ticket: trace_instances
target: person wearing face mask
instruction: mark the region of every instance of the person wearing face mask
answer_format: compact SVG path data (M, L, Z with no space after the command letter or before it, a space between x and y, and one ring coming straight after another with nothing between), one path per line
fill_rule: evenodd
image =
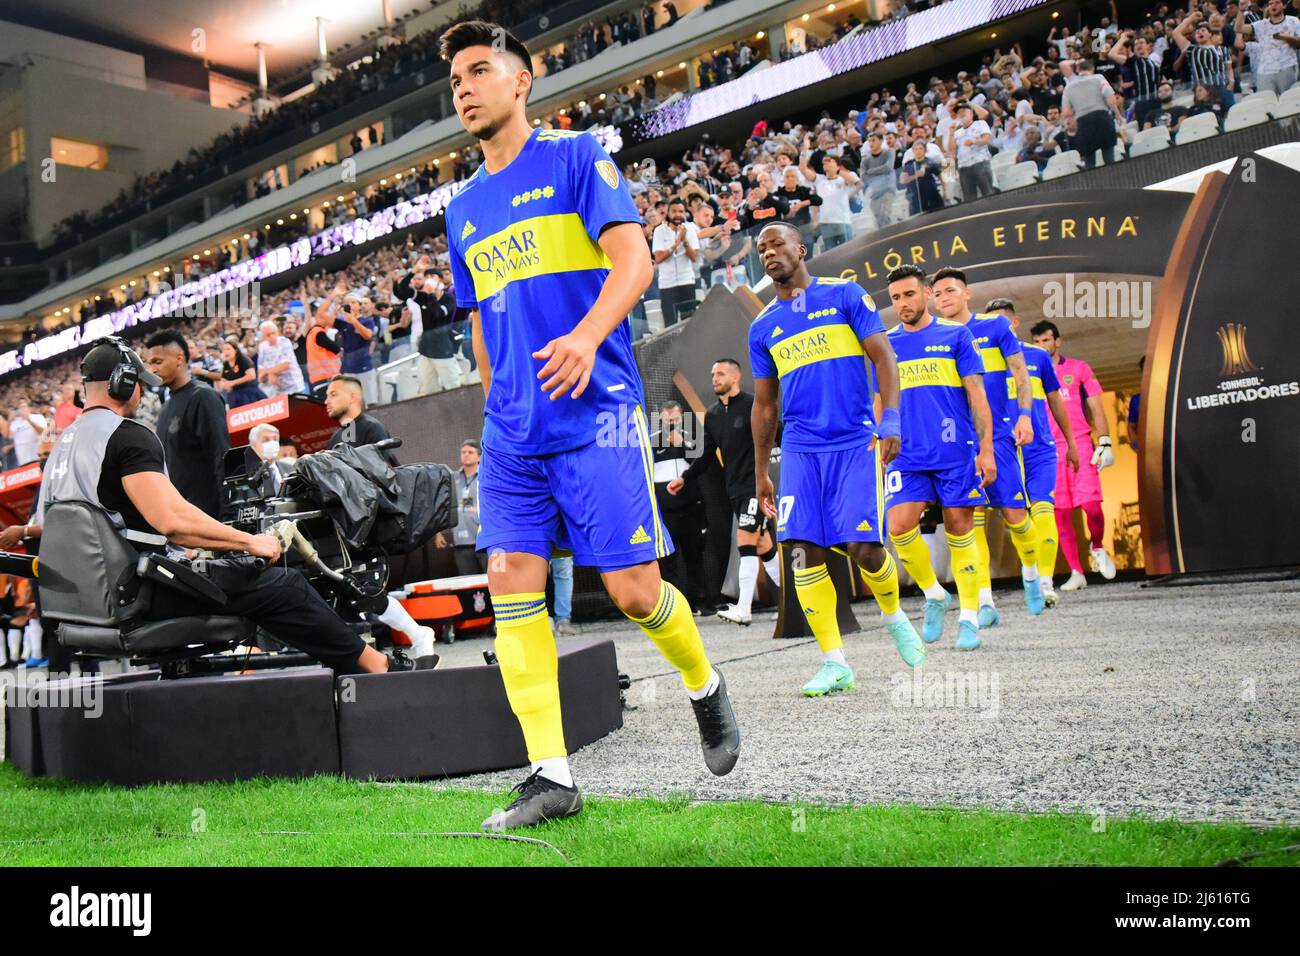
M280 458L281 449L280 434L275 426L266 423L262 423L254 426L249 435L249 444L245 451L246 466L250 475L261 474L259 494L269 497L278 495L285 479L292 473L293 466Z

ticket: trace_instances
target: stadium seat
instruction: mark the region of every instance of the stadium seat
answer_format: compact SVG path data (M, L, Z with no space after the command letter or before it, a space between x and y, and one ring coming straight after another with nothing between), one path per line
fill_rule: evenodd
M1005 170L999 177L999 191L1007 191L1023 187L1038 181L1039 177L1036 164L1032 162L1024 162L1016 164Z
M1300 83L1291 87L1278 97L1276 104L1271 109L1271 113L1275 118L1300 114Z
M1211 113L1203 113L1183 119L1175 139L1175 144L1180 146L1189 143L1214 137L1220 133L1217 117Z
M1080 169L1084 165L1078 150L1069 150L1052 155L1040 176L1043 181L1051 180L1072 174Z
M1266 99L1253 99L1235 104L1228 112L1224 126L1224 132L1230 132L1246 127L1266 122L1270 119L1270 104ZM1255 94L1259 97L1264 94Z
M1163 126L1157 126L1141 131L1136 135L1128 150L1128 154L1131 158L1166 149L1170 146L1170 134L1168 128Z
M1241 105L1245 103L1253 103L1257 102L1265 104L1271 112L1272 107L1275 106L1278 100L1278 95L1274 92L1270 90L1253 92L1246 96L1238 98L1235 105Z

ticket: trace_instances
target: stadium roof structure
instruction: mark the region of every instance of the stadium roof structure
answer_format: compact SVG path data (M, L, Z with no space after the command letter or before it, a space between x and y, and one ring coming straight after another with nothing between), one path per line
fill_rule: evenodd
M257 74L257 42L267 44L269 65L273 77L300 70L317 59L316 17L323 17L331 44L355 43L373 32L382 20L381 0L239 0L233 3L216 0L115 0L109 4L98 0L41 0L40 4L1 0L0 18L63 35L143 54L158 52L207 61L212 67L253 78ZM392 13L397 21L429 6L428 0L390 0ZM201 49L196 51L196 30L203 30Z

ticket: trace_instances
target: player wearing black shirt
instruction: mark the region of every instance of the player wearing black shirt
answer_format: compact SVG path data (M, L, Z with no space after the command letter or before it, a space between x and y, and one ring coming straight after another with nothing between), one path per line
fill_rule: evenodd
M184 337L175 331L167 330L153 334L146 342L150 370L171 391L157 421L157 434L163 446L171 480L184 499L215 519L220 513L224 455L230 446L225 403L215 389L199 387L191 377L189 349Z
M754 397L740 390L741 368L736 360L724 357L712 366L712 384L718 400L706 415L704 423L705 438L702 452L680 478L669 483L666 490L675 495L689 482L699 477L716 464L721 463L726 491L737 519L737 550L740 556L738 603L718 610L717 616L745 627L751 623L751 605L761 560L773 584L780 581L779 556L755 494L754 448L751 422Z

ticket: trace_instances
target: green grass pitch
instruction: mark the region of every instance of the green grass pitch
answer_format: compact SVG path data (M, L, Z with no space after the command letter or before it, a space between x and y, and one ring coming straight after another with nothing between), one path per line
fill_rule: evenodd
M1107 819L1104 825L1083 814L1026 815L1007 812L887 806L834 807L754 802L694 803L686 799L589 798L581 816L520 833L551 845L482 838L440 836L445 832L471 832L506 796L483 791L359 783L331 777L222 784L163 785L129 789L28 779L11 766L0 765L0 857L6 865L138 865L161 866L244 865L428 865L439 866L670 865L1203 865L1259 853L1249 863L1295 866L1298 854L1283 849L1300 843L1300 827L1254 828L1238 824L1195 824L1137 819Z

